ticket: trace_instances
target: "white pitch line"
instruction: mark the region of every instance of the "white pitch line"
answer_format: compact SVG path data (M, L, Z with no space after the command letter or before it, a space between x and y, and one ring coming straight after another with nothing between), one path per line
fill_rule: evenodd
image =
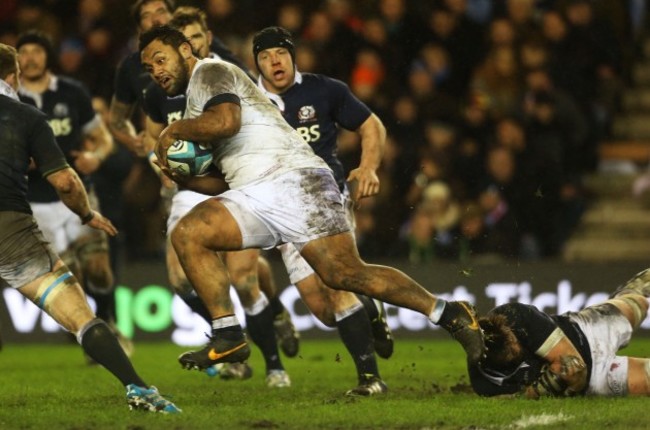
M568 421L574 418L573 416L563 414L562 412L558 414L543 414L539 415L523 416L512 424L512 428L520 429L527 428L533 426L539 426L544 425L548 426L563 422Z

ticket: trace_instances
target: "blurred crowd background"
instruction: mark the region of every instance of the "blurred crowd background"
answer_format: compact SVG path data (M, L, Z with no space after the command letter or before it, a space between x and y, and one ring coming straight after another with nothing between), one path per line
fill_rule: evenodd
M644 0L204 0L176 1L176 6L196 6L206 11L212 31L255 72L251 51L251 35L265 26L280 25L291 31L297 41L296 64L300 71L326 74L341 80L384 121L389 136L380 172L381 194L361 202L357 210L357 238L361 254L368 259L386 257L407 258L414 263L475 258L532 260L558 257L590 200L582 180L598 168L598 146L611 137L610 129L647 25L648 9ZM128 0L1 0L0 5L0 42L12 45L22 31L38 28L53 36L58 55L52 70L83 81L95 98L96 110L105 116L113 94L115 69L125 55L136 48L137 35ZM145 161L136 158L120 146L95 178L103 210L123 230L114 252L130 260L163 258L165 210L158 180ZM358 164L360 149L355 133L341 132L339 155L348 169Z

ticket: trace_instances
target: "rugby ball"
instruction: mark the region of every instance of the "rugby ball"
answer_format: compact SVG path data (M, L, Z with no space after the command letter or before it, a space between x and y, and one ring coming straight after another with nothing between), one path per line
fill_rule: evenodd
M167 149L167 158L168 164L171 170L183 176L200 176L206 174L212 165L213 157L211 148L197 143L185 140L177 140Z

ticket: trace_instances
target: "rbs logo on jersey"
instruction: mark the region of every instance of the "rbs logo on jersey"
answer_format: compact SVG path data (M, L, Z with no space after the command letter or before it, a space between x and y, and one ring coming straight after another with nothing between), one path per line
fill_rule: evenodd
M318 141L320 139L321 135L318 124L307 127L297 127L296 130L307 143Z
M56 137L69 135L72 131L71 119L68 117L64 118L55 118L47 121L52 130L55 136Z

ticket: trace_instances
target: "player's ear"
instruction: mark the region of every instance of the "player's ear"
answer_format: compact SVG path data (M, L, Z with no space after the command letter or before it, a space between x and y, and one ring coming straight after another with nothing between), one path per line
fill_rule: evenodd
M207 32L207 39L208 45L210 45L212 44L213 36L212 32L209 29Z
M181 55L183 59L187 60L193 56L193 53L192 48L189 42L183 42L180 46L179 48Z

